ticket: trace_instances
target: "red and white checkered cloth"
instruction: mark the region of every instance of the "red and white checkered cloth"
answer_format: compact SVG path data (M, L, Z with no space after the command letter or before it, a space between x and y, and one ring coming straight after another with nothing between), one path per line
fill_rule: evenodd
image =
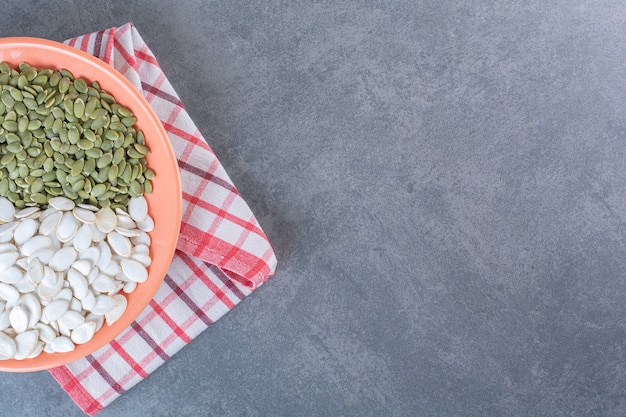
M152 53L131 22L123 26L72 38L65 43L94 55L117 69L141 91L164 125L178 160L181 176L183 196L183 213L180 236L174 258L162 285L149 305L131 326L109 344L85 358L49 371L84 412L92 416L147 376L201 332L231 309L274 273L276 260L273 250L251 211L189 116Z

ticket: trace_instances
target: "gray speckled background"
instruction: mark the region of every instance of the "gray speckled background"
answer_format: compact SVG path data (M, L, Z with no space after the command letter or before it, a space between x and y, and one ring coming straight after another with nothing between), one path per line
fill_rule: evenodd
M0 36L30 35L58 40L133 21L159 60L186 107L263 225L280 259L276 276L145 380L99 414L105 416L617 416L626 415L626 24L626 5L621 0L415 1L125 1L48 0L1 3ZM81 416L80 412L46 372L30 374L0 374L0 416Z

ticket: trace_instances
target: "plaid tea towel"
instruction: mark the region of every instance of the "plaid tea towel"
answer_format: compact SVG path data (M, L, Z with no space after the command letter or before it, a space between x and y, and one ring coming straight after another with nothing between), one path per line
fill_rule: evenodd
M64 43L94 55L111 65L132 82L148 101L165 127L177 158L181 176L183 199L182 223L176 253L164 281L153 299L132 325L109 344L87 357L49 371L82 410L91 417L147 376L201 332L231 309L275 272L276 258L268 240L252 213L186 111L152 53L132 23L70 39Z

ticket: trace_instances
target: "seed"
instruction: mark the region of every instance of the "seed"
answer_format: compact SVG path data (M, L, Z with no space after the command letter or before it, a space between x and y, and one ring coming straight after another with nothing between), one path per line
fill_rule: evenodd
M140 154L144 156L148 154L149 154L150 151L148 147L144 145L137 143L136 142L133 146Z
M79 159L73 164L70 173L70 175L75 176L79 175L83 170L84 164L84 159Z
M103 168L110 164L112 161L113 157L111 153L105 153L98 159L97 164L96 164L98 168Z
M74 102L73 111L74 114L77 119L81 119L83 117L85 108L85 104L83 100L81 98L77 98Z
M20 132L24 132L28 129L29 121L28 117L24 116L21 116L18 122L18 131Z
M8 108L12 108L15 103L15 101L8 90L4 90L1 95L0 98L4 105Z
M2 127L9 132L17 132L18 130L18 126L17 122L13 121L6 120L6 117L5 120L2 124Z
M102 157L102 152L100 149L91 147L93 148L91 148L85 149L85 153L89 158L93 158L94 163Z
M15 154L21 151L23 148L21 144L17 142L12 142L14 143L10 143L7 147L7 150L12 153Z
M92 188L91 195L97 198L98 197L105 193L106 189L107 189L106 185L102 184L97 184Z

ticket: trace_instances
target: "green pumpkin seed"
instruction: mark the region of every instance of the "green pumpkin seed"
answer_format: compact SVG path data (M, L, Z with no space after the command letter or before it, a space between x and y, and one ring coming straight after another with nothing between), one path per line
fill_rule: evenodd
M41 120L37 119L33 119L35 120L30 120L28 123L27 128L29 131L33 131L38 129L40 128L42 124Z
M26 106L23 102L16 102L14 106L14 109L17 114L21 116L27 115L28 114L28 110Z
M78 130L75 126L73 126L69 129L68 134L68 139L70 143L75 144L77 143L80 137L80 134Z
M138 143L136 143L133 145L139 154L140 154L144 156L150 153L150 149L146 146Z
M62 129L63 127L63 120L59 119L55 119L55 120L52 126L52 130L57 136Z
M133 180L130 184L130 191L136 195L134 196L139 196L143 192L143 188L141 184L137 180Z
M113 157L111 153L104 153L101 158L99 158L96 164L98 168L103 168L109 165L112 161Z
M0 164L4 166L5 166L15 159L15 153L12 153L8 152L10 153L5 153L0 160Z
M0 98L3 103L7 108L11 108L14 106L15 102L14 98L11 95L9 91L5 90L1 94Z
M137 121L136 117L132 116L130 117L123 117L121 120L121 122L124 126L129 127L133 126Z
M44 183L43 179L39 178L36 178L31 185L30 190L31 192L36 193L43 191L44 187Z
M103 153L100 149L93 147L93 143L92 146L92 148L89 148L85 150L85 153L88 157L93 158L97 160L102 157Z
M18 130L18 126L17 122L13 121L8 121L5 117L5 121L2 124L2 126L6 131L11 132L17 132Z
M31 157L36 157L40 156L42 150L36 147L30 147L26 149L27 154ZM45 154L41 154L44 155L45 157Z
M137 159L141 158L144 154L140 153L137 149L133 148L131 148L127 150L127 154L130 158Z
M16 134L14 133L7 133L5 136L6 142L9 143L17 142L21 142L21 138Z
M105 193L107 189L106 185L102 184L97 184L92 188L91 193L91 195L97 198L98 197Z
M82 98L78 98L74 101L73 112L74 114L77 119L81 119L83 117L85 109L85 104Z
M100 116L102 117L98 117L94 118L92 123L91 124L91 129L95 131L101 128L107 124L107 117L105 116Z
M10 152L14 154L15 154L23 150L22 144L18 142L14 142L9 144L8 143L7 150Z
M29 121L28 117L24 116L21 116L18 122L18 131L20 132L24 132L26 131L28 127Z

